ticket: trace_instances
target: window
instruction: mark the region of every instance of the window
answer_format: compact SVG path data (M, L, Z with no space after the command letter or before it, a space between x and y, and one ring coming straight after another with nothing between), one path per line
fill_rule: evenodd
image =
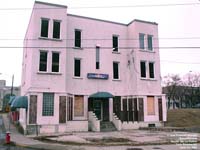
M52 72L59 72L59 53L57 52L53 52L52 55Z
M144 49L145 48L144 43L145 34L141 33L139 33L139 45L140 49Z
M96 69L100 69L100 47L97 46L96 49Z
M77 30L76 28L75 33L75 47L79 47L80 49L81 45L81 30Z
M74 62L74 76L76 77L80 77L81 73L81 60L79 59L75 59Z
M39 36L44 37L48 37L48 32L49 20L47 19L41 19L41 35Z
M148 50L152 51L153 49L153 36L152 35L148 35L147 38L148 44L147 42L148 46Z
M150 78L154 78L155 77L154 74L154 63L153 62L149 62L149 76Z
M79 116L84 116L84 97L82 96L77 96L76 94L74 101L74 116L81 117Z
M40 60L39 67L39 71L47 71L47 55L48 53L44 51L40 51Z
M53 38L60 39L60 21L54 21L53 24Z
M148 96L147 99L147 114L150 115L155 115L155 104L154 97L152 96Z
M118 36L114 36L112 37L113 45L113 50L114 52L118 52Z
M119 79L119 63L117 62L113 62L113 79Z
M53 116L54 114L54 93L43 93L43 105L42 109L43 107L42 111L42 115L45 116Z
M140 64L141 76L142 78L146 78L146 62L145 61L141 61Z

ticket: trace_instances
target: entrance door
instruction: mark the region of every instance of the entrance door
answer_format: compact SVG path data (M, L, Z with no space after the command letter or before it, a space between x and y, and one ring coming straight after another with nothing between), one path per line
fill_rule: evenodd
M96 116L99 120L102 120L102 101L100 100L94 100L93 105L93 110Z
M102 100L103 104L103 116L102 121L109 121L109 100L105 99L107 100Z

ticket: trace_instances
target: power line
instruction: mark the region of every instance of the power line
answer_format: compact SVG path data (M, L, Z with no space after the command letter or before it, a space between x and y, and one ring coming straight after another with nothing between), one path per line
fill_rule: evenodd
M172 63L185 64L196 64L196 65L200 64L200 62L187 62L179 61L165 60L159 60L162 62Z
M162 38L153 38L153 40L200 40L200 37L162 37L164 38L160 37ZM42 40L39 38L26 39L16 38L12 39L10 38L0 38L1 41L18 41L22 40L27 41ZM110 40L111 42L112 38L88 38L86 39L80 39L83 41L102 40ZM119 40L124 41L139 40L141 39L138 38L120 38L117 40L121 41ZM71 38L67 39L57 39L60 40L67 40L65 41L75 40L74 38L70 39Z
M113 6L115 5L109 6L93 6L77 7L68 7L68 9L97 9L112 8L135 8L139 7L137 8L144 7L164 7L179 6L189 6L200 5L200 3L173 3L175 4L171 3L166 3L168 4L159 4L143 5L125 5L121 6L117 5ZM7 11L14 10L18 11L23 10L28 10L32 9L37 10L55 9L65 9L67 8L59 7L42 7L38 8L34 7L35 8L0 8L1 11Z
M101 8L131 8L135 7L133 8L138 7L161 7L166 6L164 7L175 6L183 6L196 5L200 5L200 3L181 3L171 4L167 3L169 4L158 4L144 5L132 5L118 6L98 6L84 7L69 7L69 9L86 9Z

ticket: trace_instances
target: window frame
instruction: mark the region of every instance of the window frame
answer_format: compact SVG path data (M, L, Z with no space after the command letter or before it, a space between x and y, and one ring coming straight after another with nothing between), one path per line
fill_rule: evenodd
M147 96L147 115L155 115L156 114L155 107L156 106L155 103L156 98L153 96ZM152 108L150 108L151 105Z
M51 72L55 73L59 73L60 71L60 52L54 51L52 51L52 55L51 66ZM53 62L53 54L58 54L58 62ZM53 65L58 66L58 71L53 71Z
M148 34L147 37L147 50L149 51L153 51L153 35ZM151 39L150 41L148 40ZM149 44L149 42L150 42L150 43Z
M112 51L117 53L118 51L119 53L119 35L113 35L112 38L112 49L113 47ZM116 40L118 41L115 41L115 39L116 37L117 39ZM116 45L115 47L115 42L117 42ZM116 48L116 46L117 46L117 47Z
M74 95L74 117L84 117L85 112L84 107L85 107L84 104L85 106L84 101L84 95ZM79 104L78 106L77 103L78 100L81 100L81 104L83 104L81 106L82 112L80 113L79 111L78 113L76 109L79 108L77 107L81 105Z
M82 30L78 29L75 29L74 32L74 47L77 48L81 48L82 46L82 42L81 44L82 40L81 41L82 37ZM79 32L80 34L80 35L79 39L76 38L76 32ZM78 40L78 44L77 41Z
M81 58L74 58L74 77L79 78L81 77L81 62ZM80 62L79 65L79 75L76 75L76 61L79 61Z
M100 67L100 46L96 46L96 69L98 69L99 71Z
M145 34L143 33L139 33L139 49L144 50L145 50ZM144 37L141 37L142 36Z
M52 38L55 39L61 39L61 20L53 20L53 31ZM54 37L55 29L55 23L54 25L55 22L59 23L59 28L58 37Z
M39 50L39 69L38 67L39 72L48 72L48 51L44 50ZM46 70L42 70L40 69L41 63L41 53L46 53ZM42 63L44 63L43 61Z
M50 19L48 18L41 18L40 21L40 37L44 38L48 38L49 36L49 25ZM43 26L43 21L48 21L47 30L47 34L46 32L47 36L43 36L42 32Z
M147 78L147 71L146 73L147 70L146 61L142 60L140 62L140 77L143 78ZM143 77L143 72L142 69L144 69L145 72L144 73L145 73ZM142 63L144 63L144 66L145 68L142 68Z
M150 79L155 79L155 62L149 62L149 66L148 67L149 67L149 77ZM150 64L152 64L153 66L152 66L153 68L150 67ZM151 69L153 69L152 71ZM153 75L152 77L151 75ZM150 73L153 73L153 74ZM153 72L152 72L153 71Z
M55 94L53 93L49 93L45 92L44 94L43 92L42 105L42 116L46 117L47 115L47 117L50 116L54 116L54 111L55 101L54 103L55 99ZM49 94L48 97L48 99L45 99L45 95L46 95ZM49 106L47 108L44 106ZM50 97L51 94L52 97ZM51 100L53 101L50 101ZM46 103L48 104L45 104Z
M113 62L113 80L120 80L120 74L119 67L120 69L119 65L120 67L120 62L114 61ZM117 64L117 79L115 76L115 68L114 64Z

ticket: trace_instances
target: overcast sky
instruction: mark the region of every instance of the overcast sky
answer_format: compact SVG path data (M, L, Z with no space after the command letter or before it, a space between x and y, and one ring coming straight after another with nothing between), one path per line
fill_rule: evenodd
M156 22L159 24L159 43L160 47L200 47L200 1L196 0L156 0L152 1L146 0L42 0L40 1L66 5L68 6L68 13L80 15L118 22L124 23L128 23L134 19L138 19ZM34 2L34 0L0 0L0 18L1 22L0 27L0 74L1 72L0 79L7 79L7 85L11 85L11 78L13 73L15 77L14 85L20 85L21 79L21 72L22 56L23 48L1 48L4 47L23 47L23 40L29 20ZM200 72L200 48L187 48L183 49L179 48L174 48L166 49L160 48L161 70L161 75L164 76L168 74L185 74L191 71L196 72ZM133 6L131 7L112 7L114 6ZM99 8L83 8L85 7L101 7ZM180 4L185 4L189 3L192 5L177 5ZM138 7L138 5L147 6L149 7ZM177 4L175 5L166 5L164 4ZM107 8L102 8L104 6Z

